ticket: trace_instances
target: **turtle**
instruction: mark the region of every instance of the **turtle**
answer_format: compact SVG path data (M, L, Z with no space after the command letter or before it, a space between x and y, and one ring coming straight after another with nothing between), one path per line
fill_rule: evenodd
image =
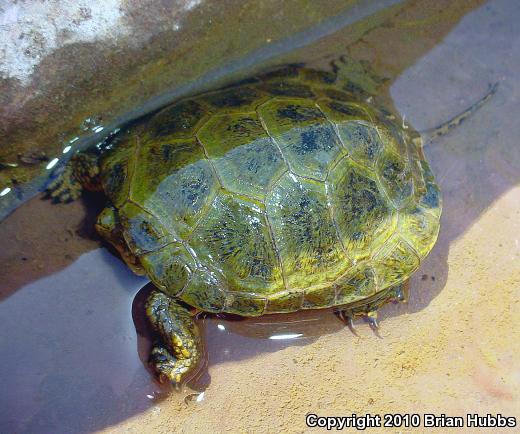
M300 65L287 65L219 89L181 99L130 126L96 149L78 152L49 190L56 200L67 201L78 197L83 189L103 191L107 202L96 223L97 232L117 249L122 258L135 273L148 275L155 287L146 301L146 316L158 336L150 355L150 364L159 380L179 384L195 370L202 353L202 338L192 316L193 311L234 314L245 317L312 309L334 308L346 320L362 314L377 326L377 310L388 301L406 299L404 285L433 247L439 233L442 204L440 192L416 134L379 105L358 85L348 81L336 70L324 71Z

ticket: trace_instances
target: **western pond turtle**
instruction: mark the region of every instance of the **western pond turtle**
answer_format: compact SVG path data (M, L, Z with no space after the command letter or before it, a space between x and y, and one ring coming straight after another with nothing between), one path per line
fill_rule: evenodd
M156 287L147 301L146 313L159 337L151 353L151 364L161 379L179 383L196 365L201 355L201 339L188 307L208 312L253 316L334 307L347 317L366 314L374 323L376 310L387 301L403 298L402 286L433 247L438 234L441 211L441 196L420 144L392 116L369 101L357 87L341 79L336 71L318 71L298 65L291 65L218 90L177 101L120 133L101 150L79 153L51 188L53 198L64 201L77 197L82 188L103 190L108 204L97 220L96 230L115 247L134 272L148 275Z

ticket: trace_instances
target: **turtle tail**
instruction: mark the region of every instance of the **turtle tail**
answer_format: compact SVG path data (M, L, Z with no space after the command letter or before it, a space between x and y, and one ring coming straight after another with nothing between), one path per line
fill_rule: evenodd
M462 112L438 126L430 129L424 130L419 132L423 139L425 145L439 137L445 135L454 128L458 126L472 115L491 99L498 89L498 82L490 85L488 91L484 96Z

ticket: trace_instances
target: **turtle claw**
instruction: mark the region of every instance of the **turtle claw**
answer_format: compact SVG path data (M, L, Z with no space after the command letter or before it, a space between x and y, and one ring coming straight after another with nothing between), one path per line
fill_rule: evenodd
M408 287L405 287L405 285L401 285L396 288L395 293L395 300L398 302L403 303L407 303L409 298L409 292Z
M67 203L77 199L82 195L82 186L74 176L72 166L67 166L61 175L48 186L46 190L46 197L50 199L55 203Z
M355 327L354 325L352 316L348 316L346 317L347 321L347 324L350 330L354 333L356 332Z
M172 356L166 348L159 346L153 348L150 358L150 362L157 375L158 381L162 384L172 383L177 389L177 387L183 378L185 373L189 370L191 364L184 360L179 360Z
M344 322L352 333L357 336L357 332L353 321L353 316L349 313L343 310L339 310L337 314L338 314L339 318Z
M374 310L367 313L366 315L369 325L375 330L379 330L378 315L377 311Z
M97 163L97 156L93 154L80 153L73 156L63 169L62 173L53 181L49 185L46 190L48 198L52 199L56 203L66 203L77 199L81 196L84 189L92 191L102 191L100 176L99 177L100 170Z

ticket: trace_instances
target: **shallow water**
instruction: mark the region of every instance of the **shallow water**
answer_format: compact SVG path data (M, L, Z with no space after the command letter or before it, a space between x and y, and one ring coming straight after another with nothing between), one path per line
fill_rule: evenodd
M200 64L204 65L202 76L190 80L186 83L175 81L176 85L172 88L162 83L167 72L152 78L140 79L143 84L152 84L152 89L158 88L163 90L158 95L156 91L149 94L141 89L131 97L131 101L139 100L142 104L124 109L125 104L120 101L125 99L118 97L119 106L108 110L105 114L109 119L103 120L104 116L100 113L85 118L80 125L75 125L73 130L79 135L67 133L70 137L64 142L65 132L60 133L58 141L63 145L53 150L52 155L46 156L44 162L38 165L17 165L21 174L25 170L34 175L29 182L19 184L5 183L4 177L0 186L0 219L2 219L24 202L44 190L48 183L48 174L57 173L66 163L76 150L87 149L100 143L140 117L153 112L179 98L226 84L231 80L245 77L261 69L274 60L349 26L366 20L375 14L403 2L400 0L365 0L361 2L347 2L343 5L339 4L335 7L342 6L347 9L331 17L322 11L308 23L319 23L281 39L275 30L260 47L253 49L245 40L242 44L247 55L236 58L235 53L224 52L223 59L217 57L221 64L208 70L206 63L212 64L204 58ZM64 77L53 77L62 87L61 92L66 93L64 89L77 84L80 91L84 83L61 83ZM167 32L159 32L153 45L160 45L160 39L168 39ZM160 64L168 60L168 55L159 55L156 61ZM173 52L173 56L182 58L183 50L179 49ZM192 59L196 59L200 47L194 46ZM122 79L128 81L129 87L136 79L129 76ZM117 77L123 67L119 64L113 73ZM39 143L38 135L24 140ZM255 26L245 22L244 29L254 30ZM133 56L147 58L142 49L139 54ZM204 25L206 20L204 16L196 25ZM68 101L67 105L75 107L76 101ZM131 46L141 43L138 36ZM122 51L129 48L122 44L118 49ZM222 46L226 47L226 41L218 41L216 47L222 42ZM39 116L45 119L48 114L44 111ZM51 139L47 137L46 141L55 142L57 137ZM47 148L49 144L39 142L42 147ZM73 64L72 67L81 68L81 64ZM96 86L104 87L91 78ZM6 22L10 21L13 17L6 17ZM14 114L6 115L6 120ZM18 146L26 146L22 141ZM281 12L290 9L286 6ZM256 42L255 38L251 38L251 42ZM191 75L195 71L186 71ZM287 35L284 30L281 35ZM212 13L211 9L205 13ZM187 39L191 39L188 32ZM96 103L89 103L94 107ZM60 21L65 17L60 16ZM145 63L142 67L149 66Z
M486 92L489 83L500 82L497 94L483 108L449 134L427 145L425 151L444 194L444 207L441 231L436 247L411 280L411 299L407 305L389 305L382 309L381 331L375 335L364 321L357 321L357 335L353 334L329 311L244 320L214 317L202 318L208 361L207 371L191 383L197 395L186 389L176 394L154 382L144 364L149 343L140 302L146 280L133 275L120 260L101 246L87 229L93 217L85 217L85 206L96 204L96 198L87 198L87 204L53 205L35 198L0 225L0 233L10 246L0 259L6 267L0 307L2 370L0 374L0 432L82 432L105 431L194 432L305 432L305 413L348 415L352 413L425 412L464 415L468 413L500 413L520 419L520 372L517 361L520 355L520 185L520 77L520 32L516 25L520 15L520 7L512 0L493 0L465 16L432 50L423 52L403 70L384 48L366 49L379 63L398 72L389 90L397 110L418 130L428 129L463 110ZM314 57L322 46L318 43L293 55ZM381 39L377 29L364 37L367 48ZM341 45L340 35L329 40Z

